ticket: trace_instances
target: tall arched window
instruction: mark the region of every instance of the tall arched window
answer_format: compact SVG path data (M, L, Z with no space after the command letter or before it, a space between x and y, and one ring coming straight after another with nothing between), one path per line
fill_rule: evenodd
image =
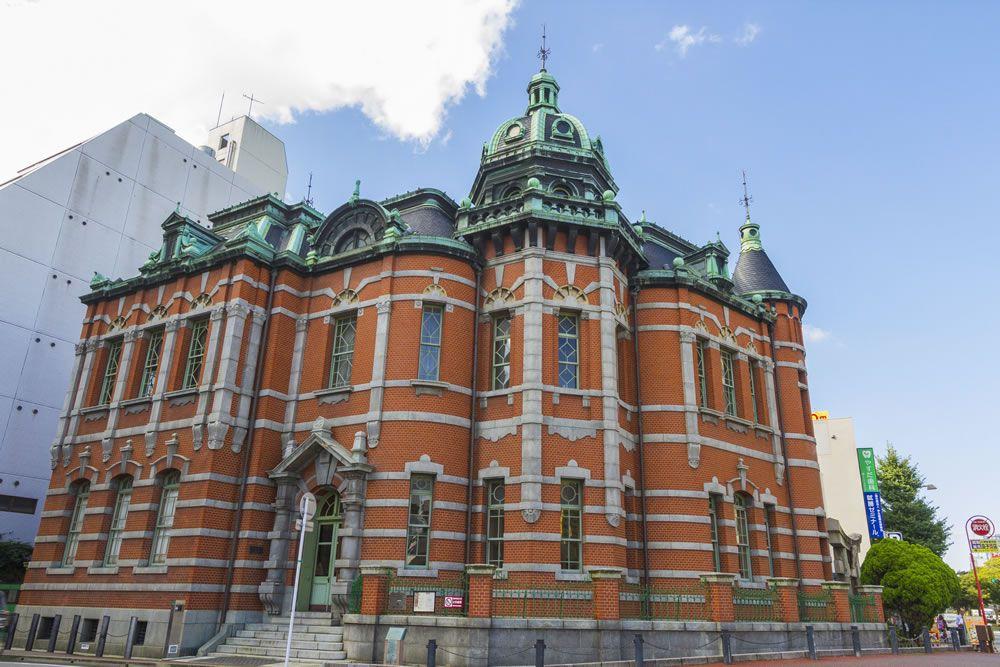
M739 574L741 578L748 580L752 578L752 572L751 551L749 537L748 509L752 500L746 494L737 493L734 498L736 524L737 546L739 561Z
M81 534L90 490L90 481L82 480L73 484L72 493L74 497L74 504L66 540L63 559L63 566L72 566L74 563Z
M165 472L161 476L161 494L153 536L149 561L149 565L158 565L165 564L169 545L170 533L173 525L179 490L179 472L175 470Z
M116 499L109 532L104 561L105 566L112 566L117 565L133 488L133 478L127 474L116 478L113 483L116 490Z

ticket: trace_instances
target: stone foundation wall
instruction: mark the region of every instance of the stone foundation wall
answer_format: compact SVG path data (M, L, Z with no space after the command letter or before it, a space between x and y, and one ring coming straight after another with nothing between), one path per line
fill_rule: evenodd
M634 659L633 636L640 633L646 643L645 660L669 657L721 657L720 631L727 628L732 634L733 654L750 653L756 654L806 650L806 623L730 623L663 621L605 621L570 619L513 619L382 615L378 617L350 613L343 618L345 649L350 660L372 661L375 640L374 663L384 659L384 641L390 626L407 628L401 654L403 664L425 664L427 642L431 639L438 641L437 664L444 666L524 665L533 663L535 640L544 639L546 646L546 664L628 661ZM813 623L818 651L851 650L851 624L830 623ZM884 624L856 624L860 630L862 647L867 650L887 648Z

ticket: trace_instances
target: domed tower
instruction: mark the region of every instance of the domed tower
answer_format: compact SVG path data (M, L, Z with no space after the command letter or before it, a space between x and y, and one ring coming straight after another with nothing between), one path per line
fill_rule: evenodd
M769 327L773 360L775 365L775 391L783 435L785 459L799 463L788 468L789 492L795 507L823 507L818 465L802 465L801 462L816 462L815 442L811 414L802 319L808 303L790 290L764 249L760 234L760 226L751 220L748 207L744 224L740 227L741 251L733 275L734 291L741 296L764 301L774 317ZM825 516L817 516L817 530L819 535L826 535ZM829 579L833 574L829 563L823 562L824 576ZM825 538L821 538L820 553L825 554L829 551Z
M506 532L516 534L560 534L560 504L579 506L582 534L601 537L608 548L585 550L582 543L551 541L514 542L505 548L505 563L563 563L562 570L583 574L585 568L618 565L624 562L625 516L622 500L622 478L633 465L627 461L634 443L623 443L618 429L618 335L628 330L629 274L645 265L640 236L615 202L616 186L600 139L591 135L579 119L561 110L557 80L543 68L527 84L528 105L523 113L500 124L483 148L481 164L468 197L459 204L455 235L479 248L484 266L481 276L477 434L473 475L494 485L505 483L506 504L516 503L520 511L506 515Z

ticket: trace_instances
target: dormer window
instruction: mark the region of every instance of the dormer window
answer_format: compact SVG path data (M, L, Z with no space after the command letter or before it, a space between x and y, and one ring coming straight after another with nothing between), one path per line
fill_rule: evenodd
M507 128L505 136L506 141L510 142L518 140L522 137L523 133L523 127L518 123L513 123Z

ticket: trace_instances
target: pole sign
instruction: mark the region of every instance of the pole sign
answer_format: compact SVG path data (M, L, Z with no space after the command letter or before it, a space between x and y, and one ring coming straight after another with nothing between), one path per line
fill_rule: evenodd
M994 538L987 539L974 539L970 540L970 548L973 553L983 553L990 554L1000 552L1000 539Z
M995 531L994 525L990 519L984 516L975 516L970 519L969 524L969 529L973 535L979 538L988 538L992 537Z
M870 539L881 539L885 537L881 504L881 498L879 489L874 450L870 448L857 448L857 455L861 480L867 522Z

